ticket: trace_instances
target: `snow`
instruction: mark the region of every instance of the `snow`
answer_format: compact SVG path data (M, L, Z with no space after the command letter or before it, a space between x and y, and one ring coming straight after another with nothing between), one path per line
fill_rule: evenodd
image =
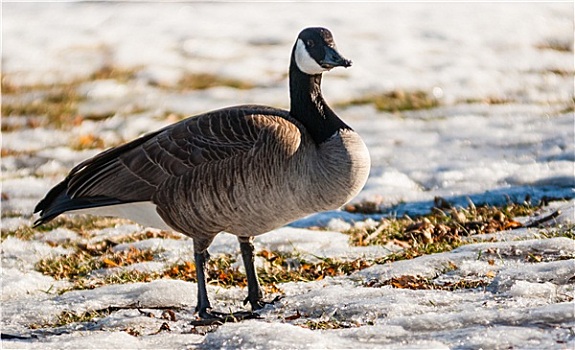
M71 284L35 272L34 264L44 258L73 252L65 243L87 241L72 230L59 228L26 240L9 237L2 240L2 333L23 339L2 339L2 347L19 349L138 348L255 348L299 349L318 348L468 349L481 348L574 349L575 243L567 237L552 237L554 231L575 224L575 154L573 104L573 3L218 3L200 2L140 3L89 2L83 3L3 3L2 8L2 80L14 86L64 84L84 78L105 67L135 70L135 78L124 83L113 79L82 82L78 88L80 114L92 117L68 130L22 127L2 132L2 231L32 225L31 212L38 200L76 164L102 150L75 151L70 147L81 135L96 134L108 145L121 143L169 124L181 116L245 102L288 107L286 71L290 49L299 30L312 24L330 27L343 55L353 61L353 67L326 73L323 86L326 100L334 107L356 98L397 90L422 90L438 98L440 107L392 114L364 105L334 108L363 137L370 151L373 166L368 183L357 199L377 200L388 215L427 213L438 195L457 205L522 201L529 196L534 204L544 198L568 199L551 203L543 217L560 208L560 214L539 229L522 229L466 238L467 244L451 251L366 268L349 276L277 285L286 294L281 301L263 310L262 319L226 324L209 331L193 329L196 283L165 279L57 293ZM333 211L310 216L257 238L256 249L296 252L307 259L326 257L346 259L382 257L400 248L395 246L351 247L342 231L357 225L373 225L381 216ZM114 246L115 252L136 248L156 251L156 260L122 268L153 272L194 257L190 239L151 239ZM401 276L420 276L443 282L465 280L486 282L487 286L453 291L394 289L384 281ZM249 82L256 87L244 90L222 87L199 91L170 89L187 73L208 73ZM113 306L115 310L91 321L52 328L30 329L29 324L53 322L62 311L102 310ZM227 288L207 287L214 307L222 311L244 309L245 288ZM144 230L138 225L124 224L92 232L92 243ZM210 253L240 255L236 237L221 233L210 247ZM36 93L2 94L3 102L39 99ZM350 328L315 330L304 327L313 322L335 322ZM161 307L174 309L176 321L164 320ZM570 52L544 48L549 42L569 46ZM2 116L5 125L19 125L18 116ZM547 261L529 262L532 256L543 256ZM313 226L327 227L329 231L312 230ZM164 322L171 330L159 331ZM505 101L491 105L486 100ZM94 272L103 275L116 270Z

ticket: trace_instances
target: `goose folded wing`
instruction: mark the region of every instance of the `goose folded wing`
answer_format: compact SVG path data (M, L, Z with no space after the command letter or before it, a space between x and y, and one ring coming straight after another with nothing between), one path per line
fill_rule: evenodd
M286 119L290 116L282 110L258 107L237 107L220 110L184 120L120 146L107 150L77 165L64 180L49 191L45 198L39 202L34 211L41 214L35 225L42 224L67 211L134 202L150 201L160 186L167 181L194 171L201 164L220 161L234 157L245 159L251 157L259 151L268 152L271 144L275 152L293 152L299 145L299 134L297 127Z
M106 151L76 166L60 185L65 185L67 195L72 198L114 199L115 203L149 201L158 187L169 178L184 175L202 163L215 162L232 157L247 157L270 140L277 144L286 128L280 125L290 125L289 129L295 128L292 124L280 117L257 113L259 110L247 111L230 108L187 119L151 134L146 135L129 143Z

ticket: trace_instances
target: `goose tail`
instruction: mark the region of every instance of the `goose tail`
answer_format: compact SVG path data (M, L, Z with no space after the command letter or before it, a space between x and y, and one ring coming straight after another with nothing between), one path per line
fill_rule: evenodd
M39 226L52 220L61 214L70 211L119 204L123 203L120 200L103 196L99 197L92 197L72 198L68 193L68 179L66 179L50 190L47 194L36 206L33 213L39 213L40 217L35 221L33 227Z

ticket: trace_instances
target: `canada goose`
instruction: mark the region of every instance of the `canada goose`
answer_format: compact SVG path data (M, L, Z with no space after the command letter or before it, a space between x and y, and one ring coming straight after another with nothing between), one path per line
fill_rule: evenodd
M248 298L254 311L265 305L254 265L253 237L315 212L336 209L352 199L364 187L370 168L369 153L361 138L332 111L323 99L320 88L322 73L338 66L349 67L352 63L338 53L330 31L324 28L308 28L301 31L292 50L289 71L290 111L255 105L244 105L221 109L186 119L117 147L109 149L77 165L63 181L50 190L34 209L41 214L35 225L40 225L65 212L80 212L125 217L148 226L178 231L193 239L198 283L198 300L196 309L201 319L221 320L223 314L212 312L206 289L205 265L209 256L207 250L215 236L222 231L235 234L238 238L248 281Z

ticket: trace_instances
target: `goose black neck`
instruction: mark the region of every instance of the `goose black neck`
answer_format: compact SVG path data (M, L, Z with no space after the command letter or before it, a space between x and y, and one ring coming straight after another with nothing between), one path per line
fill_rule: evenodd
M309 75L302 72L297 66L292 55L289 73L290 95L290 114L304 125L317 145L321 144L335 134L339 129L352 129L347 125L332 111L323 98L321 92L321 74L315 75Z

